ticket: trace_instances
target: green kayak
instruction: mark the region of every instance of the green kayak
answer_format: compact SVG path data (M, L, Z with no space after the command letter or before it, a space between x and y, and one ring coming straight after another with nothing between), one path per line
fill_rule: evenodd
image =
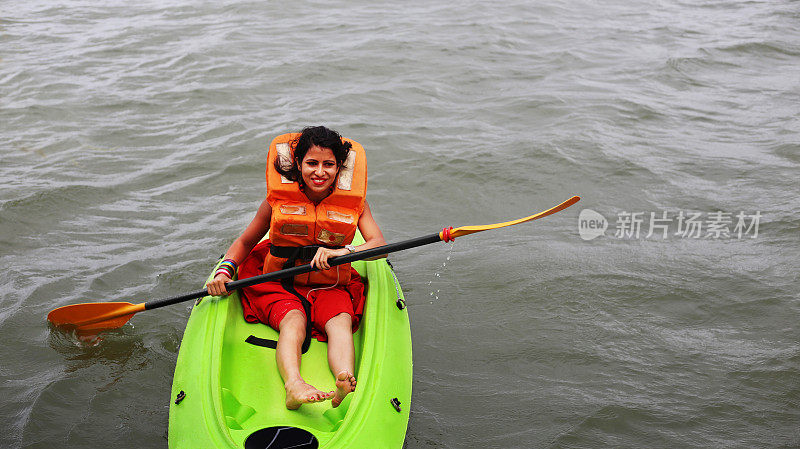
M279 335L267 325L246 323L237 293L223 298L208 296L195 303L187 324L179 352L173 381L169 417L169 448L399 448L403 446L409 416L412 382L412 357L409 319L402 292L386 259L359 261L351 264L367 281L367 296L362 323L354 336L357 389L336 408L332 408L330 401L304 405L293 411L285 408L285 390L276 366L274 344ZM307 382L324 391L335 390L335 380L328 367L326 344L312 338L309 350L302 356L301 374Z

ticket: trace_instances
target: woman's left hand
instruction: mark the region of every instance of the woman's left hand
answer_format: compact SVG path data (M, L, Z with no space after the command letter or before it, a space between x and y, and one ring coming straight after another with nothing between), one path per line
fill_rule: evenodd
M345 255L350 253L346 248L337 249L333 249L322 247L320 247L311 262L311 266L318 269L323 270L331 268L327 260L331 257L336 257Z

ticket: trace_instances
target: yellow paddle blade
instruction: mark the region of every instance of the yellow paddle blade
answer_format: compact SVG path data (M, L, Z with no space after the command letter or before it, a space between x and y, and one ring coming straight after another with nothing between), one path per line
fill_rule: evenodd
M133 304L125 302L102 302L100 303L87 303L64 306L53 310L48 314L47 318L53 325L82 333L91 333L109 329L119 328L129 321L134 314L145 309L145 303Z
M465 226L456 228L451 231L449 237L455 238L474 233L499 228L510 226L539 219L558 212L574 204L580 200L580 196L574 196L569 199L551 208L533 215L515 220L501 223L479 226L481 225Z

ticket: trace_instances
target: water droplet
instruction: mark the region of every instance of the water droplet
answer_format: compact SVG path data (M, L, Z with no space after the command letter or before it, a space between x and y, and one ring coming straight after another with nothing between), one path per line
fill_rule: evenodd
M454 248L454 242L449 242L449 247L446 259L441 265L434 273L434 277L428 281L428 285L431 286L430 296L436 300L440 299L438 295L441 291L441 289L436 289L434 293L433 285L435 279L439 285L439 279L441 279L444 272L447 266L447 262L451 260L453 248ZM433 304L433 301L430 302Z

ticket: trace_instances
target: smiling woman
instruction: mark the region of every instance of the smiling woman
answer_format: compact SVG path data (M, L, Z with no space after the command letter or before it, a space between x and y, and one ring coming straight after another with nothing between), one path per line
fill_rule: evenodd
M241 236L232 244L214 278L207 285L210 295L227 295L225 284L234 277L238 266L262 267L265 274L308 263L320 270L279 282L275 281L245 290L242 297L245 319L269 325L280 333L276 350L277 366L286 388L286 408L296 409L305 403L331 400L333 407L338 407L346 396L355 390L353 331L357 328L364 299L364 287L358 274L354 274L349 264L331 267L327 259L384 245L384 238L365 200L367 180L365 153L361 146L322 126L305 128L300 134L286 134L275 139L270 148L267 170L268 193L256 216ZM312 332L321 341L328 341L329 368L336 379L336 390L325 392L307 383L300 374L300 354L309 347ZM358 229L366 242L357 248L351 244ZM271 241L256 247L268 230ZM253 251L268 245L264 252Z
M308 198L318 203L333 191L333 182L341 169L343 177L339 180L348 182L347 191L351 186L353 164L347 164L353 144L349 141L343 140L338 133L323 126L305 128L292 144L294 148L291 153L289 143L277 144L278 155L273 165L276 171L283 176L282 180L295 181Z

